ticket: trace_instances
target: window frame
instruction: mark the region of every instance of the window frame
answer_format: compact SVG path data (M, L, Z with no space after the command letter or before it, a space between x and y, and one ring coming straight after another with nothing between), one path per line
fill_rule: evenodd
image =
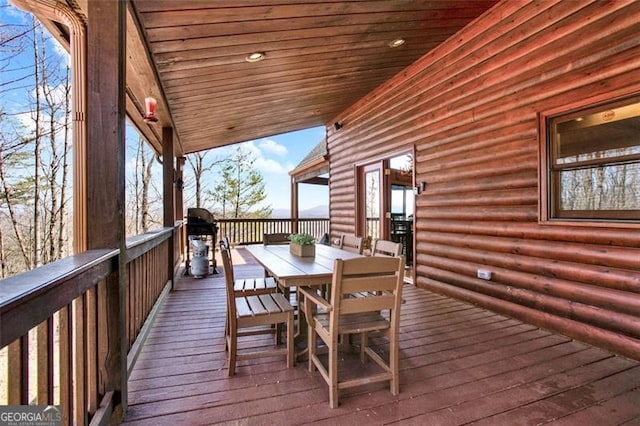
M557 145L553 122L570 120L588 114L592 114L635 103L640 103L640 92L626 96L597 102L574 105L574 108L559 109L545 113L538 113L539 135L539 224L559 224L624 227L640 227L640 210L560 210L560 179L562 171L593 167L598 165L607 166L640 162L640 154L635 154L599 160L584 160L565 165L559 165L555 164Z

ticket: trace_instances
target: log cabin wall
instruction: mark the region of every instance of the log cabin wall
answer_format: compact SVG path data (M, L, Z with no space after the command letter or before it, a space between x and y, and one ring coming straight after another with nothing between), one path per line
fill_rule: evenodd
M416 198L416 285L490 309L633 358L640 360L640 229L636 226L560 226L539 223L539 155L538 114L551 110L566 109L640 92L640 1L556 1L546 0L537 2L503 1L443 44L335 118L345 126L338 131L328 126L328 149L331 161L330 180L331 235L355 232L355 164L416 147L416 182L427 182L426 190ZM494 272L491 282L475 278L478 267Z

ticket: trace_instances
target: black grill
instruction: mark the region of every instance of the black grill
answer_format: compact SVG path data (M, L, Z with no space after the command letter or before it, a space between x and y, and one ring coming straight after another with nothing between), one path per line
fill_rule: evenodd
M207 210L202 208L189 208L187 211L187 218L186 231L187 237L186 246L186 255L185 274L189 274L190 260L190 237L196 237L204 240L209 247L210 261L213 273L217 273L217 265L215 257L215 243L217 240L218 227L215 221L213 214Z

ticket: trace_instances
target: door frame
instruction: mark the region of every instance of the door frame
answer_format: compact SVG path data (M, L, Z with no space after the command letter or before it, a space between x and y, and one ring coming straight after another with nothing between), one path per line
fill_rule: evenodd
M416 151L415 144L407 148L386 153L355 164L355 219L355 231L356 235L366 237L365 197L366 191L365 175L369 172L379 170L381 179L380 184L380 219L379 232L380 238L389 239L390 235L391 220L390 216L391 208L391 198L390 159L405 155L410 155L412 159L412 185L415 189L416 171ZM415 260L415 237L416 239L415 227L416 205L414 196L414 210L413 257Z

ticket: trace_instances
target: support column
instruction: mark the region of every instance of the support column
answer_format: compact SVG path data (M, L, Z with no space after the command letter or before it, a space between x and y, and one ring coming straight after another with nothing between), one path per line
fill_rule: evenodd
M174 154L173 131L172 127L162 127L162 145L163 149L162 153L163 163L163 226L174 228L175 224L175 188L174 183L175 179L174 160ZM170 248L167 261L168 275L171 280L171 287L174 288L175 278L174 274L176 238L175 239L175 231L173 236L170 241Z
M110 0L88 1L87 43L91 48L87 50L87 74L92 77L87 80L87 134L86 159L86 200L87 218L86 233L87 249L104 248L119 248L118 274L108 276L104 292L107 324L99 324L99 332L104 333L107 347L103 370L106 376L101 378L106 392L113 392L113 403L115 407L112 420L120 421L127 406L127 355L128 345L126 339L126 251L125 218L125 109L126 14L127 0Z
M184 183L183 178L184 166L186 161L186 157L177 157L176 172L176 194L175 205L176 211L175 216L176 220L182 221L184 218L184 202L183 193Z
M183 196L184 182L184 178L183 174L186 157L183 156L176 159L176 194L175 207L176 211L175 216L176 220L181 221L181 225L176 235L177 241L174 243L178 245L176 252L177 257L176 261L180 262L185 258L186 236L186 230L184 222L184 200Z
M299 226L298 225L299 212L298 189L299 186L297 182L295 177L292 176L291 179L291 206L290 206L292 222L291 233L298 233Z

